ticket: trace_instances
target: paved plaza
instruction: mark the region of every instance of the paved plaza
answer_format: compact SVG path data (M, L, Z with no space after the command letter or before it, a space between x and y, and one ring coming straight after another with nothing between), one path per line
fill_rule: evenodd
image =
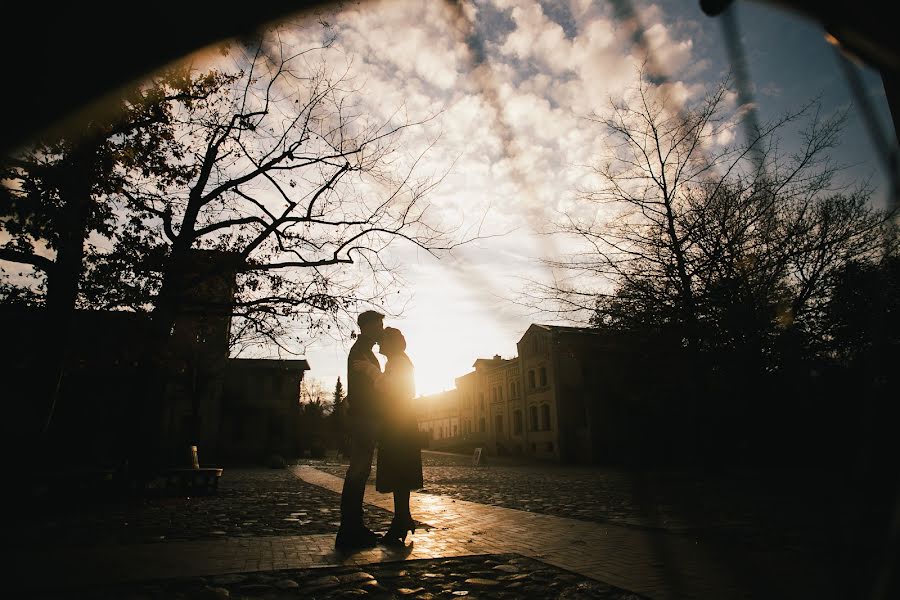
M846 598L847 548L834 549L834 539L809 532L807 522L793 527L787 535L773 538L748 507L709 508L710 518L703 521L696 512L678 513L675 495L661 498L663 484L658 476L534 465L496 464L474 468L466 457L426 453L426 489L412 495L412 512L422 525L402 549L381 547L345 554L334 550L342 465L314 460L282 469L227 469L218 494L209 497L73 502L44 507L10 525L14 553L13 586L27 596L113 598L419 598L509 598L530 597L628 599L709 598ZM366 521L382 531L391 519L392 499L369 486L366 493ZM708 496L727 492L695 478L694 483ZM796 496L783 493L785 512L791 507ZM637 495L630 480L639 480L646 489ZM835 519L824 526L840 529Z

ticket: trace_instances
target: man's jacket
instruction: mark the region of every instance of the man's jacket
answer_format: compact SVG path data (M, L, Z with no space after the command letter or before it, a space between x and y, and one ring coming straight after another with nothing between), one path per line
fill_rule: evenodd
M380 364L371 349L373 344L372 340L360 335L352 346L348 355L347 370L347 396L348 414L355 418L376 418L378 409L377 396L372 379L363 372L353 369L353 361L367 361L380 369Z

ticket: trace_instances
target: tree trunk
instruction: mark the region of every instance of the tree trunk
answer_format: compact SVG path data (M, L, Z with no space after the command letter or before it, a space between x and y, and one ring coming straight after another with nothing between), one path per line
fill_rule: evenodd
M60 192L64 205L58 226L57 253L53 266L47 274L46 317L47 339L55 341L49 345L46 360L48 376L42 385L44 389L41 395L46 407L46 417L41 430L42 446L49 452L49 432L58 403L60 388L63 382L70 347L73 342L72 331L80 281L84 268L85 253L84 244L88 234L89 222L93 200L91 179L96 155L96 145L87 142L71 154L69 167L60 184Z

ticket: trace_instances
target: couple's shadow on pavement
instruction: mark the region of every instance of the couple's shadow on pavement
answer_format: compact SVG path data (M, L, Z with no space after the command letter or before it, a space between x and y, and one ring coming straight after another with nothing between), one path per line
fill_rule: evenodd
M325 557L329 560L334 560L342 562L362 553L377 553L381 558L376 562L385 562L405 559L413 552L415 543L414 541L410 541L402 545L385 545L379 544L373 547L366 547L347 549L342 549L334 548L330 554Z

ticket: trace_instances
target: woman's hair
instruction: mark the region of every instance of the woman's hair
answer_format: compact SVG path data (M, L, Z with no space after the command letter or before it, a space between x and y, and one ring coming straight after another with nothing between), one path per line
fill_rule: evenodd
M406 350L407 344L405 338L399 329L391 327L386 327L383 332L382 337L379 343L380 350L384 353L385 350L393 350L398 352L402 352Z

